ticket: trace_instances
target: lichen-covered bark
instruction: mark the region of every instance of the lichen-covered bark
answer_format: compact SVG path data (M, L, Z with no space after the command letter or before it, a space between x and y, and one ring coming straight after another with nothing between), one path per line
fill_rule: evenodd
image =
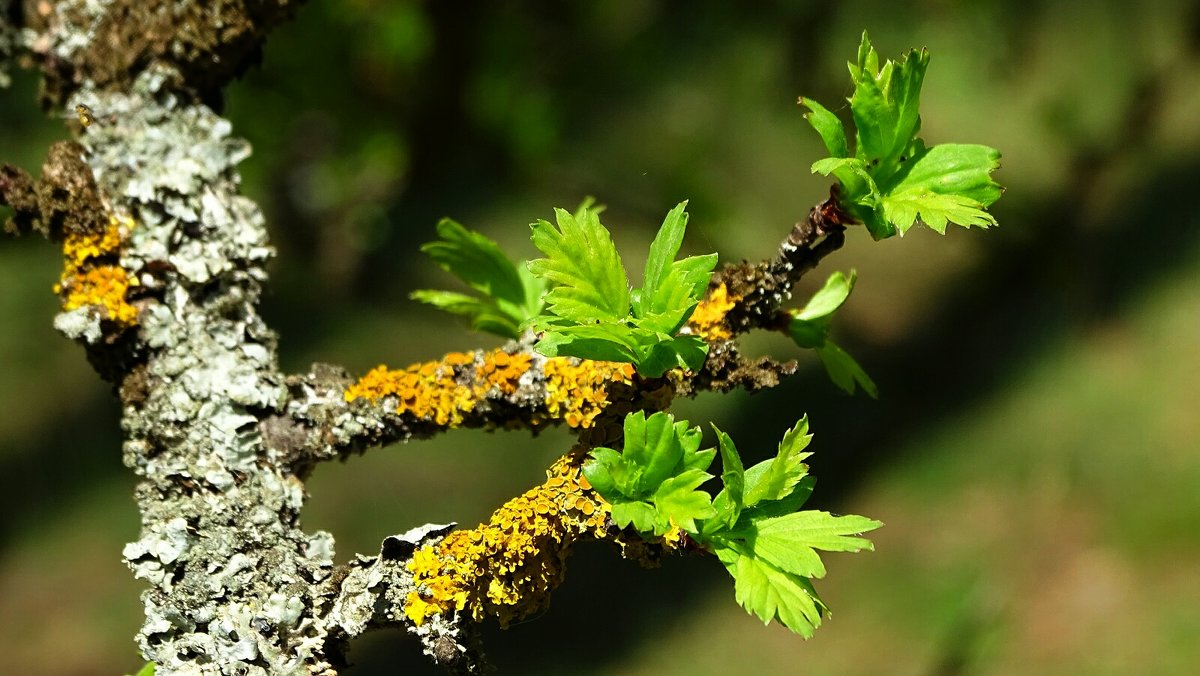
M60 332L84 345L99 373L114 383L122 401L123 460L141 479L136 492L142 532L122 553L136 577L147 582L138 648L163 673L334 674L348 640L373 627L396 626L418 634L432 659L458 672L477 671L481 660L467 618L517 618L542 605L562 575L562 563L576 537L621 538L571 459L560 460L543 484L499 509L488 524L444 538L454 526L426 525L383 540L380 553L333 566L333 536L300 527L305 480L319 463L390 441L428 436L458 426L568 426L580 432L580 450L602 443L619 444L620 418L633 409L663 409L673 398L703 389L768 388L795 370L795 364L742 359L734 340L746 330L777 327L780 308L796 279L841 243L843 220L831 201L813 209L770 261L724 267L686 329L711 343L708 361L700 373L639 380L628 366L545 358L532 351L532 335L496 351L456 354L405 369L377 369L356 381L335 366L316 365L305 375L279 372L275 335L257 312L272 251L258 206L238 195L237 166L251 150L206 102L256 54L267 31L290 11L290 2L83 0L15 5L0 2L0 80L9 55L18 50L39 65L45 77L43 103L68 111L87 106L74 128L80 140L53 146L38 180L8 164L0 168L0 201L15 208L10 233L40 232L63 245L62 310L53 323Z

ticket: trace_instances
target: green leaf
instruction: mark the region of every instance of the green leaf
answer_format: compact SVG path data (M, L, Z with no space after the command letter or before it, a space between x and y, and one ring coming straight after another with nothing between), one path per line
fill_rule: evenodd
M591 458L582 466L582 472L597 493L604 496L628 495L636 491L636 477L631 477L632 466L623 462L620 451L603 447L592 449L590 454Z
M816 349L822 347L826 343L829 330L826 322L806 321L794 318L789 321L788 328L789 335L799 347L807 349Z
M635 495L645 495L653 493L668 478L674 474L684 455L684 448L680 433L686 434L687 424L684 420L677 426L671 414L657 413L646 419L644 411L637 411L626 416L624 423L624 459L642 468ZM694 435L686 435L689 446ZM694 446L700 445L698 438Z
M946 223L955 223L965 227L974 226L988 227L996 224L995 218L982 209L998 200L1002 188L989 176L999 165L999 153L990 147L978 145L943 144L934 147L916 156L907 171L881 200L883 216L898 227L902 235L919 218L937 232L944 234Z
M138 670L134 676L154 676L156 669L156 664L153 662L148 662L142 667Z
M780 500L788 496L799 482L806 476L808 467L802 462L812 454L802 452L813 438L808 432L808 422L806 416L787 432L779 445L776 457L759 463L746 470L744 476L744 503L747 507L755 505L761 501L771 501Z
M811 495L816 484L816 477L807 475L798 482L787 496L781 499L772 501L761 501L752 507L745 508L743 512L743 521L777 517L797 512L803 507Z
M644 272L642 290L647 296L653 296L657 289L666 281L670 266L678 253L685 233L688 215L685 211L687 200L679 204L667 214L650 247Z
M575 325L545 330L535 347L538 352L549 357L569 356L586 359L632 363L636 362L641 351L641 347L632 330L623 324L602 323L598 324Z
M492 298L503 299L518 305L524 304L527 291L516 267L495 242L481 233L469 230L451 219L444 218L437 225L437 233L443 239L422 244L421 251L437 262L440 267L454 275L476 290Z
M832 273L821 289L814 294L803 308L792 314L795 318L805 321L827 320L839 309L849 296L853 289L856 279L856 270L851 270L849 277L840 271Z
M810 110L804 116L818 133L832 158L845 158L849 157L847 140L844 128L840 120L830 111L811 99L800 96L799 103Z
M442 239L424 244L421 249L444 269L459 278L483 296L477 297L455 292L430 290L419 290L410 294L410 298L471 319L472 328L511 338L518 338L521 324L540 313L543 287L540 281L508 259L495 242L480 233L469 230L449 219L443 219L436 228Z
M663 535L673 523L693 534L697 532L696 519L709 519L714 515L710 496L697 488L713 476L706 471L713 460L715 449L700 450L701 431L688 425L687 421L675 421L671 415L659 412L648 417L639 411L626 415L624 422L624 452L606 448L593 448L590 459L583 465L583 472L596 491L613 506L613 518L622 528L631 524L643 534Z
M878 398L878 389L873 381L853 358L841 348L831 341L827 340L822 346L818 347L816 351L830 378L839 388L850 394L854 394L856 386L862 388L871 398Z
M644 501L618 501L612 503L612 518L619 528L626 528L632 525L639 533L651 533L656 532L656 525L658 513L654 506Z
M697 469L689 469L662 482L656 492L653 499L658 515L655 531L658 535L665 533L673 524L692 534L698 533L696 519L707 519L714 516L711 497L705 492L696 489L713 475Z
M852 270L849 276L836 272L828 278L825 284L802 309L793 310L787 329L790 336L799 347L816 350L830 378L838 387L852 395L859 386L874 399L878 393L875 384L856 361L837 345L828 339L828 327L833 315L844 303L852 291L856 280L856 273Z
M637 362L637 371L644 376L654 378L661 377L668 369L679 368L691 371L699 371L707 357L708 345L702 338L690 336L678 336L665 340L657 340L644 351Z
M629 291L624 271L607 230L601 224L587 200L574 215L556 209L557 228L542 220L532 226L534 243L547 257L529 263L530 272L543 278L552 288L546 295L547 313L521 325L541 332L536 349L546 356L566 356L633 363L643 377L657 378L673 368L700 370L707 355L707 343L694 336L675 336L693 312L709 283L717 255L697 256L675 261L687 225L686 201L669 212L648 254L643 287Z
M785 627L806 638L811 637L827 610L808 581L801 577L783 572L766 562L750 556L744 556L730 550L718 550L718 556L735 580L735 597L738 603L766 624L777 618Z
M919 129L919 95L929 60L928 50L912 50L897 62L888 61L879 69L878 56L864 31L860 45L857 68L851 65L851 72L855 85L855 90L850 100L856 131L856 156L875 168L874 175L889 175Z
M706 289L717 259L715 254L690 257L675 262L685 232L688 216L685 210L686 200L668 213L651 246L646 265L643 286L632 294L633 315L639 327L667 334L674 334L690 315Z
M991 147L975 144L940 144L926 150L919 145L909 163L905 172L894 185L888 186L889 193L897 194L915 190L945 195L958 195L975 201L984 206L989 206L998 200L1002 193L1002 187L993 180L990 174L1000 167L1000 153Z
M715 527L733 528L739 518L744 504L745 472L741 459L731 438L713 424L717 437L722 460L722 490L713 501Z
M755 557L766 561L785 572L807 578L822 578L827 571L816 550L854 552L865 549L873 551L873 545L868 539L856 536L882 526L880 522L856 515L834 516L824 511L802 511L778 517L756 520L742 536Z
M514 339L519 336L519 325L514 316L499 309L496 304L484 299L455 292L431 290L416 290L409 295L411 299L431 305L448 312L469 317L472 329Z
M625 318L629 312L629 292L625 271L609 233L601 224L595 211L583 208L581 219L561 209L556 209L557 228L543 219L531 225L533 243L546 257L529 262L529 270L553 286L544 298L549 308L557 316L581 324L593 323L597 320L615 322Z

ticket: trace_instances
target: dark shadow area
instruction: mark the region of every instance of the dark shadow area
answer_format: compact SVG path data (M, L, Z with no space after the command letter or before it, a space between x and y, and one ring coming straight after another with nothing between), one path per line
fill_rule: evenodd
M121 459L122 438L119 423L119 405L115 398L98 398L59 420L56 425L42 430L35 438L22 440L22 453L7 454L0 459L0 475L8 478L19 490L0 491L0 510L5 516L0 522L0 552L24 528L34 526L60 505L83 492L85 487L124 479L133 482Z

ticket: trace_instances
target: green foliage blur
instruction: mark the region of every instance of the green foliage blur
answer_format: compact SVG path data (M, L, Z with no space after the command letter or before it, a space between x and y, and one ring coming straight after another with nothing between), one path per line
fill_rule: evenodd
M923 229L876 244L863 229L796 291L797 307L834 271L857 269L855 294L839 311L830 335L874 377L880 399L845 396L828 381L816 356L780 334L746 341L749 353L801 359L802 373L770 393L702 396L675 406L676 417L714 422L744 449L768 449L806 412L815 425L810 471L821 480L812 508L871 515L889 525L872 535L876 552L831 556L820 593L834 613L811 642L747 616L733 601L725 572L698 557L669 560L661 570L641 570L602 546L579 548L546 616L484 637L503 674L762 674L1185 673L1200 661L1200 418L1192 409L1200 394L1200 219L1189 203L1200 173L1200 14L1190 2L911 2L627 3L498 3L468 11L448 3L331 0L307 5L267 45L263 65L228 90L226 112L256 151L243 166L246 193L263 204L279 254L263 312L281 333L284 367L299 371L315 360L340 363L358 374L380 362L401 365L498 341L465 331L455 318L407 299L413 289L442 287L446 275L418 252L443 216L471 225L519 259L534 257L527 224L592 194L609 207L604 216L620 251L645 251L665 210L687 198L691 217L682 255L718 251L723 260L762 259L830 188L808 168L827 153L794 102L803 93L847 119L845 58L866 28L882 57L928 46L931 58L921 97L925 141L979 143L1004 150L997 228L937 234ZM137 536L132 477L121 465L117 405L76 348L52 332L57 252L33 238L0 241L0 511L0 648L12 673L81 674L134 672L143 664L133 650L141 587L119 561L121 546ZM335 532L339 559L377 551L381 538L427 520L475 524L506 499L538 481L569 435L461 432L318 469L305 526ZM36 81L25 72L0 97L0 158L33 169L66 127L35 109ZM358 673L432 673L406 636L377 632L351 646Z

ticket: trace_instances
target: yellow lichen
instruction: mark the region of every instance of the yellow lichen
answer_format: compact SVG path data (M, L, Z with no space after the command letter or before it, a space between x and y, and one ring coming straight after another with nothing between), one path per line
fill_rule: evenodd
M101 265L92 267L81 274L74 275L61 281L61 287L66 293L62 306L64 310L68 311L87 306L103 308L106 317L122 326L131 326L136 323L137 310L124 299L129 287L137 284L136 279L129 277L125 269L117 265Z
M406 414L441 425L458 426L480 401L491 394L511 395L517 391L521 377L529 371L532 361L529 354L496 349L488 352L450 353L441 360L419 363L400 370L392 370L380 364L343 392L346 401L364 398L376 403L388 396L396 396L398 400L397 413ZM543 363L546 394L545 417L564 420L571 428L588 428L610 402L608 389L615 383L631 384L634 370L629 364L552 357Z
M582 538L604 536L608 521L608 505L587 488L579 469L578 456L568 455L558 460L547 472L547 482L506 503L492 515L488 523L469 530L452 532L438 544L417 550L408 566L417 587L406 599L405 613L417 626L434 614L465 610L477 621L490 616L505 626L546 608L551 591L561 583L570 546Z
M609 387L615 383L631 384L634 371L633 365L623 363L560 358L547 359L543 367L546 380L546 409L550 417L563 419L571 428L588 428L609 403Z
M346 402L365 397L374 403L392 394L399 399L397 413L404 413L445 426L456 426L462 423L464 415L472 411L478 402L495 387L505 394L515 393L520 377L528 370L531 360L528 354L510 354L499 349L484 353L450 353L440 360L415 364L402 370L391 370L382 364L369 372L344 392Z
M726 285L722 283L703 300L699 303L687 322L693 333L707 341L724 340L731 338L732 334L724 320L726 313L735 306L740 297L736 296L729 296Z
M123 327L135 325L138 310L127 302L126 297L129 288L138 284L137 280L115 261L123 238L134 225L132 219L110 215L108 224L101 232L68 233L63 242L64 268L59 281L54 287L54 292L63 296L63 309L69 311L84 307L95 307L103 311L105 318Z

